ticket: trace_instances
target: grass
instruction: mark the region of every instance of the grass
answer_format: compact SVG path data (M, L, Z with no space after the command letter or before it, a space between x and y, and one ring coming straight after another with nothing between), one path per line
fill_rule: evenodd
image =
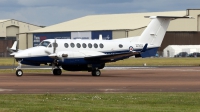
M147 66L200 66L200 58L131 58L127 59L115 62L105 64L107 65L105 66L143 66L143 65L145 62ZM13 62L13 58L0 58L0 66L12 66L14 61ZM17 66L17 63L14 64Z
M0 66L9 66L13 65L14 61L14 58L0 58ZM16 63L16 62L15 61L15 63Z
M0 111L3 112L39 112L37 111L44 112L55 112L53 111L60 112L64 112L68 111L72 112L77 111L86 112L90 111L105 112L124 112L128 111L143 112L168 111L170 112L174 111L183 112L196 111L196 112L200 110L200 93L127 93L121 94L123 93L115 94L114 93L108 94L50 94L48 93L43 95L23 94L15 95L7 94L9 95L0 94Z
M91 111L106 112L127 112L125 111L145 112L166 111L173 112L171 111L178 112L198 112L200 109L200 92L194 93L119 93L99 94L101 93L93 94L49 94L51 93L43 94L0 94L0 112L48 112L67 112L65 111L74 112L80 112L78 111L85 112ZM133 58L128 59L120 61L113 63L108 63L107 66L142 66L145 62L149 66L199 66L200 62L200 58L143 58L145 59L139 58L137 59ZM9 66L13 64L13 58L0 58L0 66ZM46 72L50 72L50 70L24 70L24 72ZM10 72L15 73L15 70L0 70L0 73L5 73Z

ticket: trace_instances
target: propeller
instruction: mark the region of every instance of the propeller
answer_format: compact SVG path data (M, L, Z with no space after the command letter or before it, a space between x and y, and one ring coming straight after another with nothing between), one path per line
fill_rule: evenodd
M13 71L15 67L15 62L16 60L14 58L13 67Z
M60 54L59 51L57 54L56 52L58 45L56 38L52 44L53 47L53 51L52 49L53 52L51 52L47 50L45 51L48 55L50 57L54 59L53 64L56 65L57 65L59 60L63 62L64 62L64 58L67 57L68 57L68 55L64 53Z
M55 38L53 45L53 53L57 52L56 51L57 46L58 48L58 43L57 45L56 40Z
M50 57L54 58L54 60L52 64L52 68L54 68L56 65L58 67L59 66L58 63L59 59L58 56L56 52L56 50L58 46L56 39L56 37L53 44L52 42L53 46L53 53L49 55Z
M12 46L11 48L7 47L7 51L11 53L17 52L18 50L17 49L18 41L15 41Z

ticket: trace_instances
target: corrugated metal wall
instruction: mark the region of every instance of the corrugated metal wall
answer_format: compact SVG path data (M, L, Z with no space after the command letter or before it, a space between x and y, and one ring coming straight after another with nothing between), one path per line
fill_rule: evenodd
M160 48L158 49L159 53L160 55L165 47L166 48L169 45L200 45L200 32L167 32L162 43Z

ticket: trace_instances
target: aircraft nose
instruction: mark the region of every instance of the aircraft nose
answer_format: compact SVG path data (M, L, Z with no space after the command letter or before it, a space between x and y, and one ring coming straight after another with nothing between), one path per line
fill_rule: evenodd
M14 56L16 58L23 58L24 56L23 57L22 53L15 53Z
M35 48L31 48L21 51L20 51L14 54L14 57L17 58L23 58L36 57L40 56L45 55L44 48L42 47L33 47Z

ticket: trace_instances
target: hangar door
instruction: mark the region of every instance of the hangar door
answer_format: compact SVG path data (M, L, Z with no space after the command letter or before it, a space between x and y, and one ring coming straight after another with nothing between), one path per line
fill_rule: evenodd
M13 26L15 25L6 27L6 37L16 37L16 33L17 35L19 32L19 27L17 26Z

